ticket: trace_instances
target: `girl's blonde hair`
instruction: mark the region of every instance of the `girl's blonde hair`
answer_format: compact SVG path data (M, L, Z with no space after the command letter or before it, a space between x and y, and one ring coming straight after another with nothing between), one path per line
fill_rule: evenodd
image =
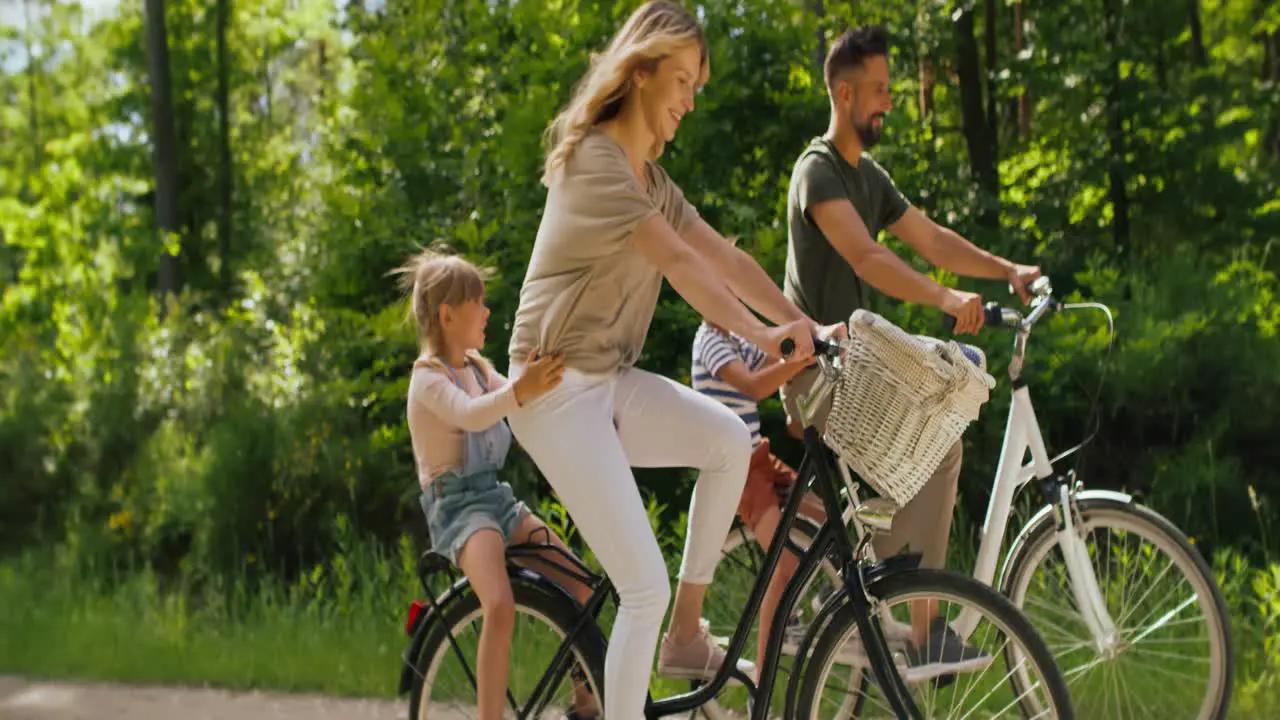
M590 67L574 89L570 101L543 134L547 152L542 183L549 186L556 171L565 165L577 147L595 125L617 116L627 95L633 87L633 77L637 70L655 72L660 61L694 41L701 49L701 74L697 86L704 84L709 74L708 48L704 34L694 17L682 7L668 0L650 0L633 12L625 24L613 37L603 53L593 54ZM651 153L655 159L662 146L660 139Z
M438 354L443 352L444 341L439 320L439 312L442 305L456 307L473 300L480 300L484 294L485 282L491 274L490 269L478 267L460 256L449 254L443 246L426 249L410 257L406 263L391 273L398 275L401 289L412 297L409 306L409 318L415 322L420 350Z

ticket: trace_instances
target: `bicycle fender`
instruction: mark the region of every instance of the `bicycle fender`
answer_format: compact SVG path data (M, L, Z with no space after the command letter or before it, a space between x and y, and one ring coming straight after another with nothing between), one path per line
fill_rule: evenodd
M1041 525L1056 522L1053 515L1054 505L1045 505L1037 511L1021 529L1012 543L994 587L1004 593L1007 589L1008 574L1032 537L1038 533ZM1076 505L1081 506L1095 503L1115 505L1130 505L1135 501L1132 495L1117 491L1101 489L1091 489L1080 492L1076 495Z
M401 672L397 692L397 697L411 690L414 673L414 662L432 626L437 614L445 612L469 588L469 581L463 576L438 597L434 607L427 606L415 621L410 631L410 643L402 655Z

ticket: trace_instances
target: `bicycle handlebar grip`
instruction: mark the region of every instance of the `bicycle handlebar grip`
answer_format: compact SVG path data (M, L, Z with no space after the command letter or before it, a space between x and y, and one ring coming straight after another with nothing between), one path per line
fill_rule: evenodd
M837 348L836 344L821 340L817 337L812 338L815 355L822 355L833 356ZM791 338L786 338L781 342L780 349L784 358L788 358L795 352L795 341Z
M1004 324L1002 307L996 301L991 301L984 306L983 313L984 326L988 328L993 328L1002 327ZM944 331L949 334L954 334L957 322L956 317L944 313L942 322Z
M984 322L985 326L991 328L1000 327L1004 325L1003 310L999 303L993 301L988 303L984 307Z

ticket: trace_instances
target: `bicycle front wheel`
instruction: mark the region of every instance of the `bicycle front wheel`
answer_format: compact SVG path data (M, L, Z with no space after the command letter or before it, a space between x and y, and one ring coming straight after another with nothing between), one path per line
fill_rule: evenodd
M1043 639L1008 599L975 579L947 571L917 569L884 576L867 586L901 681L922 718L1017 717L1070 719L1074 716L1065 680ZM797 716L806 720L895 717L887 693L878 688L859 634L855 607L847 599L830 620L807 660ZM966 611L977 614L980 622L966 639L950 631L950 622Z
M1226 717L1233 674L1233 652L1228 611L1208 563L1172 523L1148 508L1117 499L1085 496L1078 499L1077 531L1085 543L1097 585L1116 630L1116 637L1097 642L1078 609L1051 513L1025 532L1025 541L1010 559L1002 588L1043 633L1067 677L1075 703L1084 716L1125 716L1138 712L1159 717L1185 717L1192 708L1199 720Z

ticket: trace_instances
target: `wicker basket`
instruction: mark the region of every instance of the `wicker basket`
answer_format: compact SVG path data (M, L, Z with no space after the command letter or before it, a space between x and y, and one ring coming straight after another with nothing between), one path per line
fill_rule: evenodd
M823 441L878 493L902 506L915 496L988 399L995 380L967 358L957 342L912 336L875 313L858 309L849 320L849 339L843 343L841 374L836 382L830 414L827 419Z

